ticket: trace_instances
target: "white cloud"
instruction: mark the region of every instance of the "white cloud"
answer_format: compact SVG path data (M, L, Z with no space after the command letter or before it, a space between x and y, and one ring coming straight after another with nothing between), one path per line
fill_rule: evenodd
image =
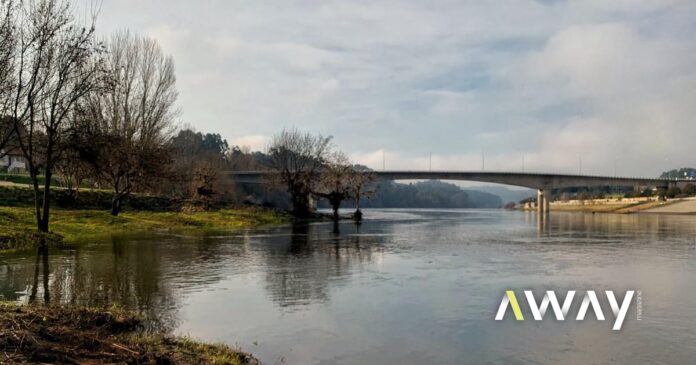
M613 161L617 160L625 174L655 174L668 160L670 164L683 166L696 163L686 149L696 135L696 129L690 121L696 109L688 100L696 91L696 72L691 65L696 61L693 44L679 44L672 39L655 38L640 34L625 25L613 24L596 24L570 27L551 37L542 50L530 55L520 78L528 87L548 90L540 93L540 103L551 103L566 100L585 105L586 111L575 117L568 117L550 126L544 133L539 144L539 151L547 156L549 165L560 167L573 155L580 156L587 161L588 168L601 174L613 169Z
M104 2L98 29L105 33L126 27L156 37L176 59L183 120L203 131L218 132L238 144L263 149L265 138L288 126L333 135L337 144L359 162L378 168L382 165L380 149L387 149L387 167L428 168L428 153L433 153L433 168L478 169L481 150L486 150L487 165L497 169L517 169L524 155L530 169L576 171L579 154L587 172L607 173L616 158L626 174L655 175L669 164L692 165L691 140L696 139L696 124L692 122L696 89L696 40L690 36L696 28L696 2L685 0L554 1L506 0L495 2L442 0L425 3L385 0L353 2L300 0L289 2L228 2L172 0Z
M241 148L248 148L254 151L265 151L266 148L270 140L270 136L260 135L248 135L246 136L237 137L229 141L232 146L237 146Z

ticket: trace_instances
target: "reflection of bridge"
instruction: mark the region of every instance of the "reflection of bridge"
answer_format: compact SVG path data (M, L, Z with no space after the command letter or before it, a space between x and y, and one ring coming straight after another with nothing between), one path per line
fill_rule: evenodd
M502 184L538 189L537 200L538 212L543 213L548 212L549 202L545 192L552 189L567 188L615 187L654 188L666 188L692 181L681 179L666 179L580 175L544 173L496 172L473 171L467 172L445 171L375 171L371 172L377 179L388 180L460 180ZM231 173L239 183L262 183L264 176L276 174L273 172L249 171Z

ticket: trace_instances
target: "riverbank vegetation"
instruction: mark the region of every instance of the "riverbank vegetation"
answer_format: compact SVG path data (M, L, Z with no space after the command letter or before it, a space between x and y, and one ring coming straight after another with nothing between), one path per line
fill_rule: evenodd
M116 233L153 231L220 230L238 229L285 223L289 221L289 217L271 210L250 207L210 211L176 212L127 211L117 216L111 215L108 211L83 209L79 210L54 209L52 213L52 231L48 233L39 233L34 228L33 210L28 207L0 207L0 251L33 247L41 240L54 244L78 242L82 239Z
M271 190L284 191L296 216L308 218L314 197L327 198L336 209L342 200L369 195L369 189L362 187L369 179L367 174L357 173L343 155L335 151L330 137L317 136L291 129L284 130L274 137L266 153L252 153L243 147L230 147L220 135L178 128L179 112L174 60L162 50L156 40L123 31L104 37L96 33L96 13L89 17L77 17L69 0L0 1L0 32L2 36L0 51L0 157L11 156L16 165L9 165L7 169L22 169L28 174L21 178L11 176L12 183L25 185L30 189L36 229L44 234L50 231L57 194L63 201L75 200L84 188L109 193L109 213L115 217L122 213L129 198L135 194L145 194L193 204L202 209L224 208L244 200L267 203L272 193L249 194L236 188L229 171L244 169L266 170L280 177L280 184L269 184ZM63 190L56 192L58 184Z
M235 365L258 364L258 361L249 354L225 345L213 345L200 343L185 337L173 337L162 334L145 334L141 332L142 324L138 316L113 308L105 310L51 306L19 306L0 303L0 363L59 363L72 364L105 363L142 364L148 363L165 364L222 364Z

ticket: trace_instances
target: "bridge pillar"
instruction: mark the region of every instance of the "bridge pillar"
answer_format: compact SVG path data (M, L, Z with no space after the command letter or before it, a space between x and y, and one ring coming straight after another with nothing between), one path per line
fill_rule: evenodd
M543 189L539 189L537 193L537 212L541 215L548 214L550 209L550 205L548 197L547 197L545 192Z
M314 213L317 209L317 201L316 197L312 194L309 194L309 201L308 203L310 212Z

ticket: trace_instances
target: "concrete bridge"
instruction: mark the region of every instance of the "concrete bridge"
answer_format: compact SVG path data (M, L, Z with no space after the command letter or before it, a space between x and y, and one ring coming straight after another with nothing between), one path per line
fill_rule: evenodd
M545 193L553 189L570 188L613 187L632 187L637 189L652 188L667 188L688 183L694 183L694 180L678 179L660 179L652 178L620 177L543 173L505 172L465 171L372 171L371 173L376 179L385 180L452 180L471 181L509 185L537 189L537 205L539 213L546 213L549 209L549 200ZM230 172L239 183L261 183L265 176L277 174L276 172L250 171Z

